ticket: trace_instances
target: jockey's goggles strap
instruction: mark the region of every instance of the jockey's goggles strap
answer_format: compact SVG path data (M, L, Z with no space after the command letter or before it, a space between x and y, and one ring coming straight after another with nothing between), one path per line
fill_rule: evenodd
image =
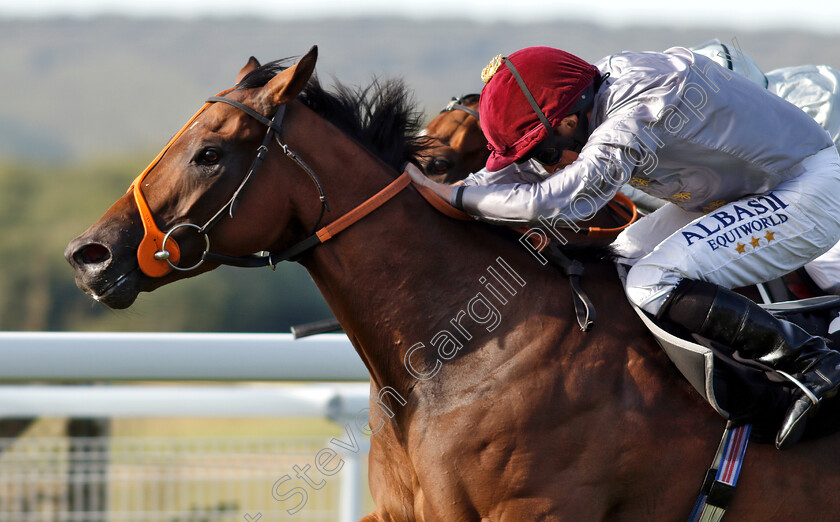
M526 98L534 111L542 123L549 133L550 137L553 133L553 129L543 112L522 78L518 71L509 59L505 56L504 62L517 82Z
M504 62L517 82L522 92L543 125L548 130L548 135L527 154L518 161L533 158L545 165L553 165L560 161L563 150L573 150L579 153L588 138L588 121L582 114L579 123L575 130L575 135L571 138L557 135L518 71L509 59L505 57ZM586 87L567 114L571 115L579 113L588 107L593 101L595 89L593 83Z

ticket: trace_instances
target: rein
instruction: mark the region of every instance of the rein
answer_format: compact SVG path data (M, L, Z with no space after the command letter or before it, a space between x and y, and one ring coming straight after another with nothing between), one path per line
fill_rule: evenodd
M240 257L227 256L205 251L201 259L209 262L241 267L272 267L283 261L292 260L318 245L325 242L372 212L394 197L412 182L408 173L404 173L375 195L332 223L316 231L311 235L291 247L264 255L256 255Z
M623 225L613 228L585 227L579 228L580 232L588 236L601 238L610 237L615 237L625 229L635 222L641 217L635 204L629 197L619 192L617 192L606 206L620 217L626 221ZM574 230L572 227L563 225L554 225L560 228Z
M380 207L412 183L410 176L405 172L379 192L344 215L322 228L318 226L329 207L324 189L317 175L280 137L286 105L281 105L270 120L247 105L225 97L231 89L210 98L169 142L153 161L134 181L129 189L133 194L144 228L144 236L139 245L137 254L139 267L148 277L163 277L173 270L182 271L194 270L205 262L241 267L274 267L280 262L295 259L307 251L327 241ZM157 227L141 188L145 178L172 145L210 105L218 102L227 104L244 112L267 127L266 134L248 171L230 199L202 226L192 223L183 223L172 226L165 234ZM241 194L264 160L273 138L288 157L309 176L317 188L321 205L320 214L311 234L300 242L279 251L261 253L240 257L218 254L210 251L209 231L227 214L233 218ZM594 308L579 284L583 269L582 264L567 257L555 244L547 252L550 258L562 268L571 281L576 314L581 330L586 331L593 326L595 314ZM198 262L188 268L176 265L180 259L180 247L172 236L175 231L185 227L194 229L205 239L205 248ZM474 220L471 216L451 206L428 188L415 185L419 193L436 209L451 218L461 220ZM616 229L587 229L589 236L595 231L603 236L616 234L637 219L636 207L623 195L616 211L629 219L628 224ZM458 100L453 100L447 110L455 110Z
M614 237L640 218L636 204L625 195L619 192L606 204L612 211L627 222L621 226L613 228L585 227L577 228L565 225L554 225L559 228L570 230L596 238ZM459 110L475 118L480 121L479 111L463 104L467 98L478 98L480 94L467 94L460 97L452 97L450 102L439 112L441 113ZM459 214L453 217L449 213L449 209L454 209L449 205L438 206L435 199L428 196L433 193L427 189L423 196L438 210L457 219L465 219L466 214L455 209Z
M173 270L190 271L207 262L240 267L274 267L280 262L294 259L310 249L328 240L374 211L408 186L411 182L410 175L404 173L378 193L349 212L328 225L318 228L325 212L330 210L324 189L316 173L286 144L281 141L282 123L285 112L285 105L281 105L270 120L247 105L225 97L233 88L211 98L194 114L151 163L134 181L128 189L132 191L144 228L144 236L138 248L138 263L142 272L150 277L163 277ZM230 199L202 226L191 223L176 224L164 234L157 226L141 188L143 180L157 164L172 145L211 104L217 102L225 103L241 110L267 127L266 135L247 173ZM286 155L307 174L316 186L321 204L321 211L311 234L300 242L283 250L239 257L218 254L210 251L209 231L227 214L233 217L242 192L264 160L272 138L278 143ZM194 228L205 240L205 249L197 263L189 267L181 267L176 264L180 259L180 248L172 233L183 227ZM422 187L416 187L433 206L450 217L463 220L473 220L470 216L446 204L432 192Z

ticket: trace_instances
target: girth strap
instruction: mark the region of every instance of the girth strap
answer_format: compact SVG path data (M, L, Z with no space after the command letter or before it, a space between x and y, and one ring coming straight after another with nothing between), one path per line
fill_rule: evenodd
M713 462L704 479L700 494L689 517L688 522L719 522L723 517L734 495L735 489L744 458L751 430L750 424L735 427L731 422L728 422Z

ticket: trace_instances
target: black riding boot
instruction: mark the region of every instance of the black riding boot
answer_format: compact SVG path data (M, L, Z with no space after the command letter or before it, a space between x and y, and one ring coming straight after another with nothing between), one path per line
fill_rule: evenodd
M820 400L834 396L840 387L840 352L827 348L823 338L812 336L795 324L777 318L750 300L732 291L708 282L684 279L673 291L657 314L657 318L672 322L706 338L729 347L741 357L758 361L771 367L798 386L776 438L776 447L783 450L795 443L804 433L807 417L816 413Z

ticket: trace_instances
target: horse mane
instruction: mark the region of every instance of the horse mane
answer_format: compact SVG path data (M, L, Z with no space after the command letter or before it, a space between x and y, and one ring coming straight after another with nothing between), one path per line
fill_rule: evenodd
M416 163L417 156L433 144L427 138L418 134L422 126L422 113L417 110L415 101L405 83L399 79L380 80L375 78L368 87L349 87L335 80L332 93L321 86L317 76L313 76L297 99L306 106L353 138L398 172L402 170L402 165L408 161ZM237 84L236 89L241 90L263 87L277 74L293 64L293 58L285 58L267 63L250 72ZM564 245L561 249L584 263L598 263L611 260L615 255L610 248L596 242L576 245ZM492 233L505 236L512 241L517 241L519 234L507 228L477 222ZM478 99L478 95L465 95L461 102L471 103Z
M313 76L298 98L306 106L350 136L398 172L406 161L415 161L416 156L427 147L426 141L417 137L422 125L422 112L418 111L412 95L401 79L380 80L375 78L368 87L350 87L335 81L332 92L322 87L317 77ZM268 63L252 71L242 79L236 88L240 90L262 87L277 74L290 66L292 60L287 58Z

